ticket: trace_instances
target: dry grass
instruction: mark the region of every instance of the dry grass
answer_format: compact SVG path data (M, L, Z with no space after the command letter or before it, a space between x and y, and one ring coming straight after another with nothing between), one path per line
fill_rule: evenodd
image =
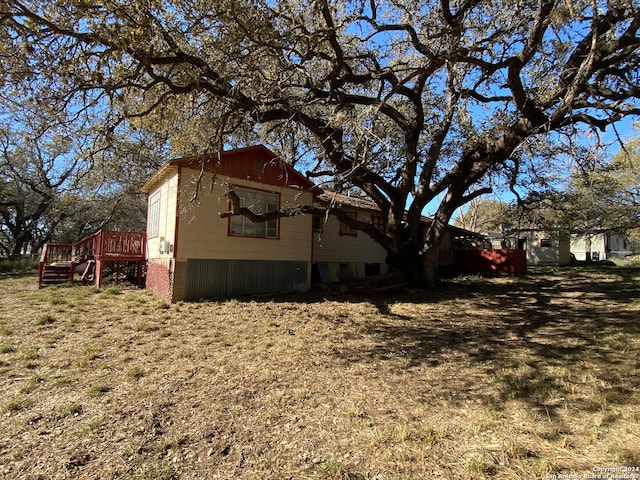
M615 268L599 271L579 269L541 271L524 278L470 279L452 281L442 292L415 294L374 302L361 298L324 298L320 295L168 305L142 291L113 287L100 292L89 286L38 289L33 277L0 279L0 477L16 479L112 478L143 479L423 479L530 479L552 474L590 473L594 467L640 466L639 435L640 270Z

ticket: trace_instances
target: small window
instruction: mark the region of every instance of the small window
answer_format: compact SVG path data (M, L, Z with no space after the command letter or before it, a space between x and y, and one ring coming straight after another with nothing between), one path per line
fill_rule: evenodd
M552 241L552 240L548 238L545 238L540 240L540 246L548 248L553 246Z
M160 192L157 192L151 196L149 200L148 215L148 220L147 233L149 237L154 237L158 235L159 231L160 202Z
M371 222L375 229L381 232L384 232L385 225L384 218L382 215L377 215L375 214L371 216Z
M278 220L272 220L264 222L253 222L241 215L233 215L230 220L230 234L236 236L240 236L264 238L278 238ZM275 193L262 192L240 189L234 189L240 200L240 207L249 208L254 214L261 214L278 211L279 209L279 196Z
M352 236L356 237L357 235L357 230L353 228L347 224L341 221L340 223L340 227L339 234L342 236ZM358 217L353 217L356 218Z
M313 215L313 231L316 232L322 232L322 217L319 215Z

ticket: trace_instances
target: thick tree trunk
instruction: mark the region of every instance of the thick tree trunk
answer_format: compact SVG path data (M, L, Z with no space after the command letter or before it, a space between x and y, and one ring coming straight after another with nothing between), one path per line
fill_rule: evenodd
M14 239L14 243L11 254L11 258L19 258L25 253L26 247L28 243L28 239L23 236L24 235L20 235Z
M398 253L389 253L386 259L386 263L390 266L389 267L402 273L409 285L416 287L419 286L419 256L416 252L412 252L407 249Z
M433 247L421 254L421 262L422 283L426 289L436 289L440 286L439 265L439 250L437 247Z
M422 254L407 247L404 251L398 254L389 254L387 258L387 264L391 267L401 272L411 287L422 289L436 289L440 285L440 281L438 269L438 248L430 248Z

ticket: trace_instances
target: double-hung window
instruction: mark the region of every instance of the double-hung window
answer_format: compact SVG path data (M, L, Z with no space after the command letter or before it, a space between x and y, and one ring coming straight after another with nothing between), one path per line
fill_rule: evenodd
M151 196L149 200L148 218L148 222L147 233L148 237L154 237L158 235L159 231L160 204L160 192L157 192Z
M230 234L234 236L240 236L264 238L278 238L278 220L271 220L263 222L253 222L247 218L241 215L233 215L230 221ZM250 209L254 214L262 214L279 211L279 195L275 193L257 191L241 189L233 189L240 199L240 206Z

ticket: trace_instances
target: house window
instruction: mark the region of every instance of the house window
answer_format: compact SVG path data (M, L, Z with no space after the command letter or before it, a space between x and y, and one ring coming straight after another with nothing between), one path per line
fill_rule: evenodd
M552 244L552 240L548 238L544 238L540 240L540 247L546 247L548 248L553 246Z
M343 235L356 237L357 235L357 231L356 229L341 221L340 224L339 235L343 236ZM357 215L353 217L357 219Z
M384 232L385 223L384 221L384 217L381 215L377 215L375 214L371 216L371 222L375 229L381 232Z
M233 215L230 221L230 234L236 236L242 236L264 238L278 238L278 220L272 220L264 222L253 222L241 215ZM241 189L234 190L240 199L240 206L250 209L254 214L261 214L278 211L279 209L279 194Z
M157 192L151 196L149 200L148 217L148 226L147 233L149 237L154 237L158 235L159 231L160 202L160 192Z
M313 215L313 231L316 232L322 232L322 224L323 218L319 215Z

